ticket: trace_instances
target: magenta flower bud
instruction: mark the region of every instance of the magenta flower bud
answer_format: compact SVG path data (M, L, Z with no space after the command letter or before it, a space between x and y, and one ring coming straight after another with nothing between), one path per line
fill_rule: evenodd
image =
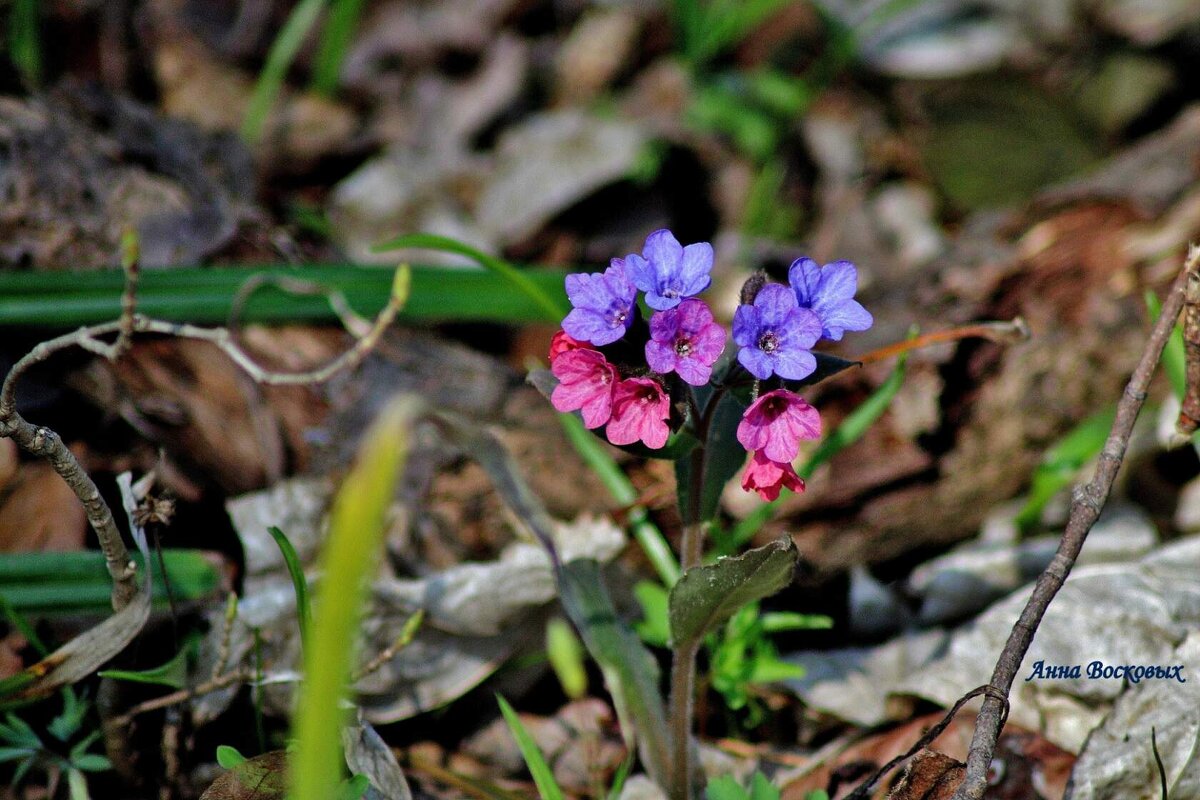
M797 493L805 491L805 483L796 473L790 462L777 462L770 459L761 451L756 451L749 463L743 476L742 487L744 491L756 491L764 501L773 501L778 498L783 487L788 488Z

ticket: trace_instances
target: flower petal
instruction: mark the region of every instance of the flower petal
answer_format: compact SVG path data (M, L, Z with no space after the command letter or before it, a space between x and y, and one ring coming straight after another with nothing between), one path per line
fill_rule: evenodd
M645 355L648 366L657 373L666 374L676 369L678 361L673 345L652 339L645 344Z
M735 343L743 347L751 347L756 346L759 329L761 325L761 317L758 309L749 305L740 305L735 311L732 328Z
M774 368L773 358L755 347L742 347L738 354L738 362L753 375L761 380L765 380L773 374Z
M675 366L676 373L688 384L694 386L703 386L707 384L711 376L712 370L711 362L707 364L695 358L685 358L679 360Z
M857 269L852 262L843 260L830 263L824 266L820 271L818 294L820 306L831 305L840 301L852 299L857 289Z
M654 270L652 265L638 254L629 254L624 260L625 275L640 291L648 291L654 288Z
M793 262L789 269L788 278L799 305L805 307L811 307L817 298L821 280L821 269L817 262L810 258L801 258Z
M841 340L844 331L863 331L869 329L873 323L873 317L859 302L852 300L846 300L836 305L828 312L822 315L825 337L835 341Z
M800 380L807 377L816 370L816 360L813 354L807 350L797 349L780 349L774 355L773 371L777 376L789 380Z
M680 293L686 297L694 296L706 290L711 283L711 272L714 256L712 245L706 242L700 242L691 244L683 248L679 268Z
M767 327L773 327L784 323L790 313L797 308L797 301L793 292L780 284L768 284L760 290L753 305L759 312L761 325Z
M683 255L683 248L673 234L667 229L661 229L651 233L647 238L641 255L650 262L661 286L665 279L679 274L680 263Z

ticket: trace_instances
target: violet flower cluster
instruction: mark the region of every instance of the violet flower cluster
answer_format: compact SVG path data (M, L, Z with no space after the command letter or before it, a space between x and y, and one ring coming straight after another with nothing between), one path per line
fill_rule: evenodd
M671 410L690 407L684 393L711 382L714 366L726 348L726 333L699 295L710 286L714 252L708 242L682 246L668 230L658 230L648 237L642 252L614 260L603 273L568 275L565 288L572 307L550 346L551 369L558 382L550 397L559 412L579 412L588 429L604 428L609 441L617 445L641 443L652 450L664 447L673 431L686 423L686 415ZM873 318L854 298L858 275L852 263L843 260L821 267L806 257L791 264L788 286L768 283L746 297L734 314L732 333L739 365L754 378L755 390L768 379L802 380L817 370L812 348L822 338L840 340L845 331L866 330ZM741 486L772 501L784 487L803 492L804 484L793 468L802 440L818 438L822 429L818 412L796 393L780 387L757 396L744 412L735 436L751 455ZM640 291L652 316L644 322L637 300Z

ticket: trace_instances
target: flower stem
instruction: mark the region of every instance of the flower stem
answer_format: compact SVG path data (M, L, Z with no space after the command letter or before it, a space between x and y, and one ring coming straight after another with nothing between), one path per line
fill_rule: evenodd
M671 673L670 712L671 737L673 750L671 784L669 792L670 800L693 800L691 746L691 732L693 724L696 660L700 642L695 642L674 649ZM706 523L700 519L701 492L703 485L703 472L705 461L705 448L702 444L687 456L692 459L690 474L691 483L688 506L684 511L685 522L681 545L681 565L684 572L700 564Z

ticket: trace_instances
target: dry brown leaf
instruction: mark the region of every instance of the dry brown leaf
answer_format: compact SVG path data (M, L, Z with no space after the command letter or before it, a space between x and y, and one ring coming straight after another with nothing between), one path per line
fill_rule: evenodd
M0 552L74 551L83 549L88 528L84 508L71 489L47 462L37 461L18 463L15 454L15 445L9 440L0 440Z

